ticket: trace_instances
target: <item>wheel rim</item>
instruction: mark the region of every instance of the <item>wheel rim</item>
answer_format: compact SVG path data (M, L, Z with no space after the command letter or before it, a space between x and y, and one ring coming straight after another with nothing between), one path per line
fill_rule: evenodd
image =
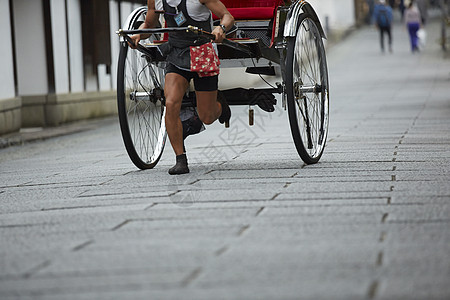
M164 86L164 69L162 63L151 62L148 57L142 55L139 51L129 48L127 44L123 42L121 51L123 66L122 72L123 76L118 85L119 114L121 123L122 134L128 154L135 165L142 169L153 168L159 160L163 151L167 134L164 120L165 116L165 105L163 88ZM135 17L129 28L137 28L145 18L145 12ZM144 39L143 43L148 42ZM149 40L154 39L152 36Z
M164 119L165 113L165 107L163 104L163 92L162 87L164 83L164 77L163 70L148 62L141 55L138 51L129 49L125 65L124 88L124 97L126 101L126 110L128 126L131 139L137 154L142 161L147 164L151 164L158 160L163 148L164 141L166 133Z
M320 158L325 146L328 128L328 77L324 50L320 34L314 22L309 18L305 18L301 23L295 40L293 61L292 68L294 96L297 123L301 139L305 150L311 159L316 159Z

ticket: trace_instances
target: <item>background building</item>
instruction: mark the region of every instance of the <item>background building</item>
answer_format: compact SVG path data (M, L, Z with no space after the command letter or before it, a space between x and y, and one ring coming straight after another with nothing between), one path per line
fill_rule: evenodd
M0 134L19 130L21 127L52 126L67 122L115 113L116 108L114 90L116 83L115 69L118 55L118 39L114 32L118 29L130 12L146 1L74 0L0 0L0 31L5 40L0 46L0 61L2 68L0 75Z

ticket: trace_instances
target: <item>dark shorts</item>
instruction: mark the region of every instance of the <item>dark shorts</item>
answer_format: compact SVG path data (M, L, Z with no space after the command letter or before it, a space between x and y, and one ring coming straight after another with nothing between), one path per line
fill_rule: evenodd
M194 86L196 91L216 91L218 88L218 75L207 77L199 77L197 73L195 72L191 72L179 69L174 65L170 63L166 66L166 74L171 73L175 73L180 75L184 77L188 82L192 79L194 80Z

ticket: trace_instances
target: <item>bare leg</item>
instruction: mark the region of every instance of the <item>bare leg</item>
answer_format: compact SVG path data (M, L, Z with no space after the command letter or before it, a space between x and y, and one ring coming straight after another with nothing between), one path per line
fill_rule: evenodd
M165 120L167 132L173 149L176 155L180 155L183 154L183 133L182 124L180 118L180 112L183 96L186 91L188 84L187 80L182 76L178 74L174 73L168 73L165 78L165 90L164 90L166 101L166 113Z
M213 123L214 121L218 119L221 114L222 110L221 104L217 100L217 91L197 91L196 94L197 104L197 108L199 116L203 123L208 125Z

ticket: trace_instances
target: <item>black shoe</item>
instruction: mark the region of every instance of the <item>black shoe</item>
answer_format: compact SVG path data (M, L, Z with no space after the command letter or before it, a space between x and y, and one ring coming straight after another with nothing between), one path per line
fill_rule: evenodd
M183 140L187 138L187 136L197 134L204 130L205 128L202 122L199 117L195 107L187 107L183 108L183 106L180 111L180 118L182 122L183 132Z
M203 128L203 124L201 120L199 119L198 115L195 115L190 118L184 121L182 121L183 133L183 140L187 138L187 136L197 134L201 132Z
M220 104L221 102L222 111L220 116L219 117L219 121L221 124L226 123L228 123L231 117L231 111L229 106L225 98L219 91L218 93L218 97L217 99Z
M168 173L171 175L176 175L189 173L191 171L189 171L187 159L186 154L176 155L176 165L169 169Z

